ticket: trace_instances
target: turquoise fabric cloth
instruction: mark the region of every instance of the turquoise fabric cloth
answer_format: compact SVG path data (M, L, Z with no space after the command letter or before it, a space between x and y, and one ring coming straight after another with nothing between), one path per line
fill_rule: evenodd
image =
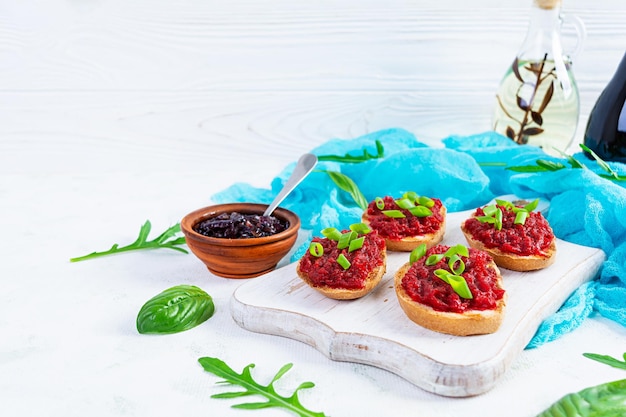
M317 155L360 155L366 148L370 154L376 154L376 140L384 146L384 157L360 163L319 162L317 167L281 205L297 213L302 220L302 231L308 239L319 234L322 229L359 222L362 211L346 192L340 190L323 170L339 171L353 180L369 202L379 195L395 195L408 190L440 198L450 212L466 210L484 204L498 195L515 194L523 198L543 197L551 202L547 217L557 237L570 242L600 248L608 255L598 277L577 289L557 312L544 321L527 347L537 347L575 329L590 315L598 313L626 327L626 190L621 182L607 180L597 175L603 172L596 162L579 153L574 155L586 168L571 168L566 159L547 156L541 149L531 146L520 146L493 131L470 136L452 136L442 139L443 147L430 147L421 142L411 133L401 129L388 129L353 139L333 139L310 151ZM294 167L295 161L277 175L268 189L256 188L244 183L235 184L211 197L215 202L254 201L269 203L279 191ZM564 163L568 168L550 172L521 173L508 170L504 166L534 165L538 158ZM308 242L298 247L291 260L298 260L308 247ZM610 167L620 174L626 173L626 165L611 162Z

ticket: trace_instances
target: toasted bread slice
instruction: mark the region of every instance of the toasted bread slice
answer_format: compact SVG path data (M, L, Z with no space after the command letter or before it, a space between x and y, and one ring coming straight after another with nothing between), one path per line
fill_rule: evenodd
M553 239L549 247L544 256L536 255L521 255L505 252L498 248L490 248L485 246L483 242L473 238L465 226L467 220L461 223L461 229L466 239L469 246L478 249L483 250L490 254L498 266L511 270L518 271L530 271L542 269L547 267L554 263L557 249L556 244L556 239Z
M394 285L399 304L409 319L421 326L437 332L460 336L464 336L494 333L500 326L504 316L506 300L506 293L497 303L497 308L490 310L469 310L462 313L438 311L427 305L415 301L407 294L402 285L402 280L410 267L410 263L405 263L396 273L394 277ZM489 266L497 271L498 279L498 286L502 289L502 277L496 264L492 262Z
M432 247L441 242L444 236L446 228L446 208L442 204L440 211L443 220L436 232L425 234L406 237L399 240L385 238L386 246L388 250L393 251L409 252L422 244L426 244L427 249ZM367 214L365 212L362 216L362 222L371 227Z
M381 252L382 264L373 269L368 275L365 280L364 287L359 289L349 289L326 286L317 286L310 280L308 274L300 270L300 259L298 262L296 268L297 275L305 282L314 289L326 296L333 299L342 300L347 300L356 299L364 296L371 292L380 282L386 271L386 250Z

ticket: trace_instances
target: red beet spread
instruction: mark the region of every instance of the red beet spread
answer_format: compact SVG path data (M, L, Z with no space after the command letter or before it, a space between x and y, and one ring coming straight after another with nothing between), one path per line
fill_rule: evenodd
M438 311L462 313L468 310L489 310L497 308L497 301L503 298L505 290L497 286L497 275L495 269L487 266L493 259L484 251L469 248L469 258L462 257L465 264L465 269L462 275L465 279L474 298L470 299L462 298L453 290L451 286L433 274L436 269L445 269L450 271L446 258L431 267L424 264L429 255L445 253L450 247L445 245L437 245L427 251L426 255L414 262L403 278L401 285L412 300L429 306Z
M498 205L503 214L502 226L502 230L496 230L493 224L481 222L473 217L469 219L465 222L465 226L473 238L481 242L488 248L497 248L505 252L523 256L535 255L542 256L546 256L546 252L550 246L554 238L553 231L545 219L540 212L530 212L524 224L514 224L515 214L513 211L502 206ZM484 214L482 207L475 211L474 216L483 216Z
M371 228L377 230L379 234L385 238L392 240L400 240L407 237L429 234L438 231L443 221L443 216L441 215L442 203L440 199L432 198L435 205L430 209L434 215L423 217L416 217L407 210L401 208L395 203L395 199L389 196L383 197L384 205L383 209L378 208L375 201L370 202L366 211L366 216ZM401 210L405 216L404 218L392 218L382 213L382 210Z
M323 256L315 257L307 251L300 261L300 270L308 275L309 279L314 286L348 289L364 289L366 278L374 268L383 264L381 254L385 249L385 242L375 230L365 235L363 246L359 249L349 252L347 248L337 249L337 241L326 238L315 237L312 241L320 243L323 248ZM337 258L341 253L352 263L349 268L345 269L337 262ZM343 233L348 232L344 229Z

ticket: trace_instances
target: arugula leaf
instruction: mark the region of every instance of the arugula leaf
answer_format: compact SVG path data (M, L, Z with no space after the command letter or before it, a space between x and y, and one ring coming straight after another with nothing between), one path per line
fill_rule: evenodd
M613 367L626 370L626 353L623 354L624 361L617 359L612 357L608 355L603 355L592 353L583 353L583 356L588 358Z
M377 152L375 155L370 153L367 149L363 149L363 154L354 156L347 153L343 156L339 155L324 155L318 156L318 161L330 161L334 162L355 163L359 163L364 162L368 160L375 159L379 159L384 157L384 149L382 144L378 139L375 142Z
M346 175L336 171L323 170L320 172L325 172L337 186L344 191L348 192L351 196L354 201L361 209L366 210L368 205L367 201L354 181Z
M178 223L166 230L153 240L147 240L151 229L151 224L148 219L141 227L137 239L132 243L126 246L120 247L117 243L112 245L110 249L102 252L95 252L79 257L70 258L70 262L76 262L113 254L135 250L166 248L172 249L184 253L188 253L188 251L178 246L186 243L184 236L176 236L180 231L180 224Z
M212 297L200 288L190 285L179 285L170 288L154 296L141 307L136 320L136 326L139 334L167 334L178 333L193 328L209 319L213 314L215 309Z
M268 385L262 385L255 381L251 374L251 369L256 365L250 364L245 367L241 373L236 372L220 359L209 357L204 357L197 359L204 370L224 379L219 383L228 385L239 386L243 388L243 391L232 391L212 395L211 398L229 399L254 395L258 395L265 397L266 401L252 402L245 402L231 406L232 408L243 409L259 409L275 407L283 408L293 412L301 417L327 417L323 412L314 412L307 409L299 402L298 393L301 389L311 388L315 386L313 382L304 382L288 397L282 396L275 391L274 383L290 370L293 365L289 363L283 366L272 379Z

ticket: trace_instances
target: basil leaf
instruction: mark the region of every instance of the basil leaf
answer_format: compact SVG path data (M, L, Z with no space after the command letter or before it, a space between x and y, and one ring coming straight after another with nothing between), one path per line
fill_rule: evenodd
M590 387L574 393L567 394L541 413L536 417L582 417L613 416L617 417L626 415L626 379L625 379Z
M212 297L198 287L189 285L179 285L170 288L158 294L149 300L141 307L136 320L136 326L139 334L169 334L181 332L192 328L209 319L213 314L215 309Z

